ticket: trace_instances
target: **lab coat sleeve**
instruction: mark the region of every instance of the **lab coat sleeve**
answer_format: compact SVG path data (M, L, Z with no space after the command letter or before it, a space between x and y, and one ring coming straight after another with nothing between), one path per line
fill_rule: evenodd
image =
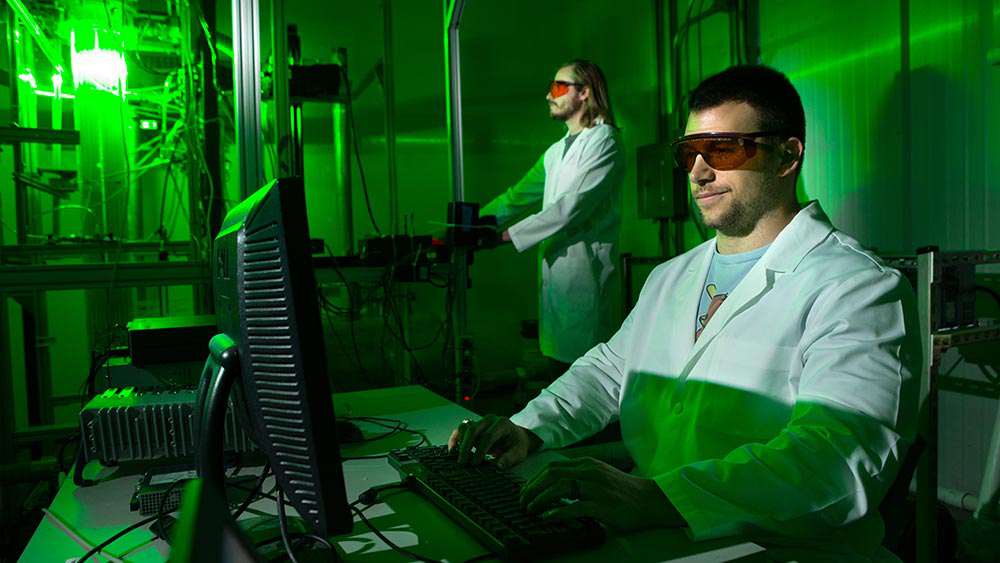
M543 198L546 173L544 163L545 155L543 154L521 179L502 194L495 198L480 210L480 216L493 215L497 216L498 226L503 227L508 225L515 219L542 202Z
M508 229L511 241L519 252L523 251L588 217L592 211L602 204L607 204L620 184L624 173L624 166L619 144L614 135L609 135L596 141L592 147L586 147L578 167L574 169L564 165L560 172L558 193L562 194L538 212L523 219Z
M619 399L623 380L626 347L631 338L637 306L614 335L605 343L598 344L574 362L564 374L546 388L521 411L510 418L513 422L534 432L543 442L543 448L550 449L563 447L593 435L618 417Z
M653 478L688 523L692 537L698 540L758 531L796 537L812 537L856 520L876 509L913 437L916 412L916 375L920 364L919 335L913 324L912 295L908 283L896 272L873 269L843 277L818 296L807 317L802 343L803 363L798 395L788 425L768 443L747 443L721 458L698 461Z

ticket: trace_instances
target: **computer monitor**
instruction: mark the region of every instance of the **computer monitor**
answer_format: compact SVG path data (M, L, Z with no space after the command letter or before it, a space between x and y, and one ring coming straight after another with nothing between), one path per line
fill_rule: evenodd
M220 333L210 340L210 354L199 385L198 420L198 475L224 496L222 441L227 400L235 384L235 402L250 426L253 438L269 462L277 482L292 505L315 533L327 536L351 531L353 518L347 501L326 362L315 279L311 259L303 184L301 178L276 179L230 210L214 243L212 261L216 315Z

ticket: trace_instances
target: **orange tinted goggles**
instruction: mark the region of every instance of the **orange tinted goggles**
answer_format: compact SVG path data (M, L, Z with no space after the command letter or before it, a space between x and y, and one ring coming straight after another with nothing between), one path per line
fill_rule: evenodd
M765 131L744 133L724 132L702 133L685 136L678 139L672 143L676 163L690 174L695 163L697 156L701 155L707 164L713 169L723 171L737 169L756 155L758 146L772 146L766 143L760 143L754 139L764 137L786 135L781 131Z
M558 98L568 93L570 86L582 87L584 85L580 83L556 80L550 83L549 92L552 98Z

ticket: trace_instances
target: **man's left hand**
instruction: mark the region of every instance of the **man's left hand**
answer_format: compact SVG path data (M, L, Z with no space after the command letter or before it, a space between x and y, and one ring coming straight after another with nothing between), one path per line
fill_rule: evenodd
M511 240L510 236L509 231L505 229L502 233L501 236L501 240L504 242L510 242Z
M592 517L615 529L625 531L659 527L682 527L686 523L660 488L653 480L630 475L592 457L553 462L523 486L520 503L530 512L541 513L543 518L568 519L579 517ZM563 499L577 500L570 504L564 503Z

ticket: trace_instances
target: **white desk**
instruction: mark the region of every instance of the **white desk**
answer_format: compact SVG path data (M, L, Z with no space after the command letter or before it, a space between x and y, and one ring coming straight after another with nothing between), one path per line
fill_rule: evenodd
M369 520L393 542L429 558L461 562L486 552L476 541L429 503L414 493L402 491L386 491L386 502L369 508L365 513ZM434 444L442 444L459 421L474 414L420 387L411 386L334 395L337 416L377 416L402 420L412 429L423 431ZM49 511L90 545L96 545L123 528L139 520L138 513L129 512L129 500L140 474L107 479L94 487L77 488L70 478L63 483ZM601 549L574 553L563 559L578 561L671 561L682 562L731 560L763 551L757 545L735 541L692 543L681 530L658 530L617 536L611 534ZM19 560L27 562L65 562L86 552L46 516L42 521ZM376 563L402 560L400 556L382 542L357 519L352 534L333 538L350 562ZM348 499L352 500L372 486L399 481L399 475L384 459L347 461L343 467ZM169 547L162 541L154 541L150 532L144 527L123 537L108 548L108 552L127 561L164 561ZM346 457L376 454L417 442L411 434L402 433L383 440L342 447L341 454ZM251 505L254 510L275 514L274 501L263 499ZM367 434L385 430L359 422ZM254 516L244 514L241 524L252 525Z

